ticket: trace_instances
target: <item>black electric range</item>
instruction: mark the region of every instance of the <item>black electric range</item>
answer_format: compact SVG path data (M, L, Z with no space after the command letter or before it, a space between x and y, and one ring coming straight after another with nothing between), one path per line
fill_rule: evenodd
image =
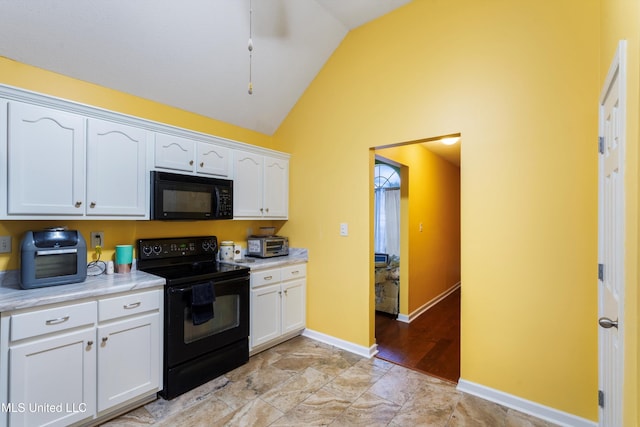
M148 239L140 239L137 243L137 269L165 278L166 282L164 298L164 378L163 391L159 394L167 399L171 399L235 368L247 362L249 355L248 343L249 331L249 267L217 263L218 244L216 236L191 237Z

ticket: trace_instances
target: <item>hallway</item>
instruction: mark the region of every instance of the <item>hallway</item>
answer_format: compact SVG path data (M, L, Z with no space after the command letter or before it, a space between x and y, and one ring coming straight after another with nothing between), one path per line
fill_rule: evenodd
M421 372L456 383L460 375L460 299L461 291L459 287L458 289L410 323L401 322L384 313L376 312L376 340L379 352L375 357Z

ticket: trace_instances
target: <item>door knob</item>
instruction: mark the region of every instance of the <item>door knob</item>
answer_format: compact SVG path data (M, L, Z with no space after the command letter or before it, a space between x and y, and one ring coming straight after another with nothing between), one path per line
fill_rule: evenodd
M614 321L610 319L605 317L601 317L599 320L599 325L604 328L608 329L613 327L618 328L618 320Z

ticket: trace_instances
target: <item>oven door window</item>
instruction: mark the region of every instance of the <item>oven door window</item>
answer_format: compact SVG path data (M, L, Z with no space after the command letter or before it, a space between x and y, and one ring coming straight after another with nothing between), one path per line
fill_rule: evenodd
M184 309L184 343L187 344L200 340L206 337L213 336L222 332L238 327L240 324L240 299L238 294L218 296L213 304L213 319L197 326L193 324L191 307L187 305Z
M35 257L35 278L40 279L73 275L77 274L77 252L73 253L65 253L41 255Z

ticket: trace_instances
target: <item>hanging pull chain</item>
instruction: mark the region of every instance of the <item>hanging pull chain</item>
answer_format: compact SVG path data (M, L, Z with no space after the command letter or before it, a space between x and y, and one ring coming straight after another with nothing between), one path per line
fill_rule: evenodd
M249 38L248 42L249 60L249 75L248 92L250 95L253 93L252 76L252 53L253 49L252 32L252 1L250 0L249 3L249 15L250 19Z

